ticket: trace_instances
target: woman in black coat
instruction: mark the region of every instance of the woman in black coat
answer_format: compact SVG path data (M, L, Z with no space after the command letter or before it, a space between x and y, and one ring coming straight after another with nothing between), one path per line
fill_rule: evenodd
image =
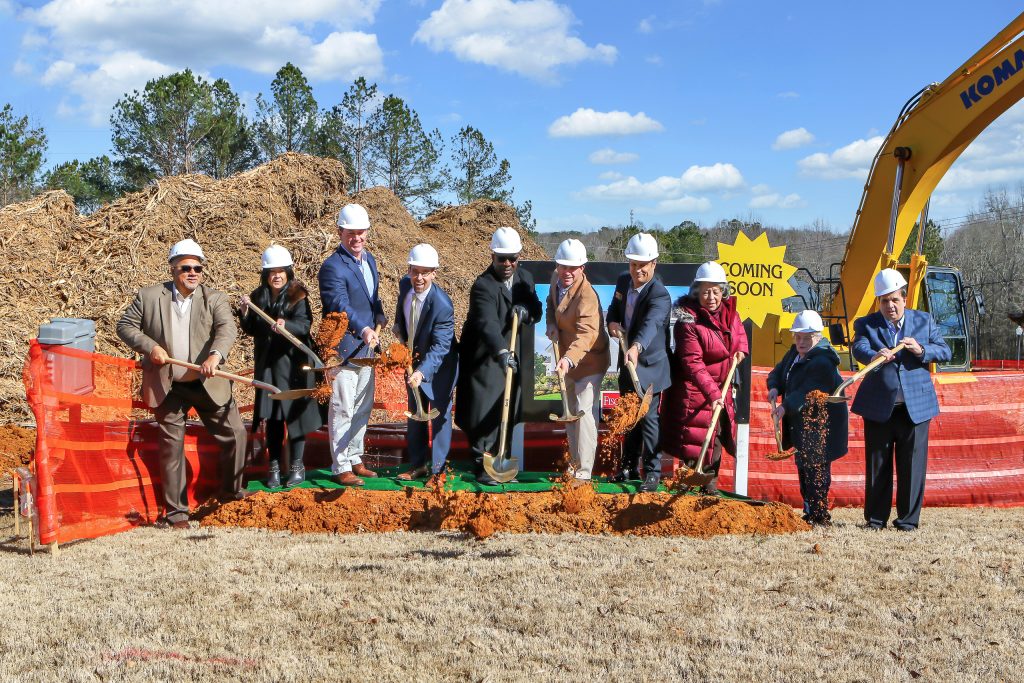
M828 492L831 481L831 462L846 454L848 449L848 411L845 403L830 403L814 406L806 398L812 390L830 394L843 382L838 370L840 358L827 339L822 336L823 325L820 317L815 311L804 311L797 316L791 329L795 343L767 378L768 398L777 419L781 419L783 448L794 447L801 494L804 500L804 519L815 525L829 526L831 522L828 506ZM826 430L805 424L805 420L814 410L827 410L827 419L822 417ZM782 400L781 406L774 405L779 396Z
M294 278L293 263L290 254L284 247L273 245L263 253L261 284L249 297L243 297L240 307L242 330L253 337L255 350L254 378L274 385L283 390L314 387L314 375L302 370L302 366L310 364L311 359L276 330L281 326L308 346L312 346L310 335L312 314L305 285ZM257 389L251 428L256 431L261 420L266 420L266 443L269 454L268 488L281 487L280 464L286 425L290 457L290 472L285 486L293 486L303 483L305 475L303 460L306 433L319 429L322 423L318 406L312 398L277 401ZM250 302L276 320L273 327L249 308Z

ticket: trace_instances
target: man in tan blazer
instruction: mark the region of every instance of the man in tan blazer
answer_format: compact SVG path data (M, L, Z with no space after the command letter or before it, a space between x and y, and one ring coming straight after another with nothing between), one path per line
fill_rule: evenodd
M224 362L236 338L237 331L226 295L202 285L204 256L201 247L190 238L171 247L169 259L172 281L141 289L116 325L118 336L135 351L143 356L143 398L153 410L159 429L159 447L165 505L165 521L174 528L188 528L187 473L184 446L186 416L190 408L194 408L207 429L221 447L225 474L225 490L237 498L246 497L242 485L246 440L246 433L227 378L213 376L213 372ZM169 357L201 365L197 371L166 363Z
M552 279L546 305L547 337L558 344L561 356L555 371L564 375L569 409L574 414L582 408L585 412L578 421L566 423L566 432L575 478L590 481L596 453L600 412L600 389L602 380L610 364L609 339L605 330L603 314L598 295L584 274L584 267L587 261L585 246L576 239L568 239L561 243L555 255L556 269Z

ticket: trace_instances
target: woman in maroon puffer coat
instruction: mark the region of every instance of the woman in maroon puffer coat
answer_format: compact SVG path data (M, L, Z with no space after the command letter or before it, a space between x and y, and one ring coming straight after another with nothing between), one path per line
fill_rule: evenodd
M741 363L748 353L748 342L736 308L735 298L730 298L724 269L717 262L708 262L701 266L688 294L676 302L674 334L675 347L670 359L672 384L665 394L661 419L661 448L663 453L682 459L686 467L694 467L708 430L715 404L723 405L710 455L704 458L704 470L715 476L703 489L707 494L717 494L717 477L723 448L735 454L735 408L731 390L723 397L721 387L734 359Z

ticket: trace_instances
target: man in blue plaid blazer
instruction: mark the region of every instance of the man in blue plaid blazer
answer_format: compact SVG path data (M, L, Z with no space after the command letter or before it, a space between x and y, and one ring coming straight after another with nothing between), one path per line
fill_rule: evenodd
M880 310L854 322L853 353L858 362L865 364L881 356L887 359L877 370L866 377L857 391L851 410L864 418L866 469L865 507L864 516L869 528L880 529L887 525L891 510L893 482L893 464L895 455L897 516L893 523L897 530L910 531L917 529L923 499L926 471L929 421L939 413L939 405L928 368L929 363L946 361L951 358L951 352L933 318L927 313L906 308L906 281L896 269L884 269L876 277L874 287ZM895 354L889 350L902 342L906 348Z

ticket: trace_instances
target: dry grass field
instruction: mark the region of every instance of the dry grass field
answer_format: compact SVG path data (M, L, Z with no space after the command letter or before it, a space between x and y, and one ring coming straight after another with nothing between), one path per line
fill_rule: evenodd
M1011 681L1024 677L1024 510L926 509L917 534L860 530L858 510L838 510L834 528L780 536L721 536L710 539L498 534L483 542L455 533L398 533L343 536L197 527L187 532L146 529L62 547L59 557L31 556L14 540L9 492L0 499L0 614L0 681L364 680L383 681L649 680L740 681Z

